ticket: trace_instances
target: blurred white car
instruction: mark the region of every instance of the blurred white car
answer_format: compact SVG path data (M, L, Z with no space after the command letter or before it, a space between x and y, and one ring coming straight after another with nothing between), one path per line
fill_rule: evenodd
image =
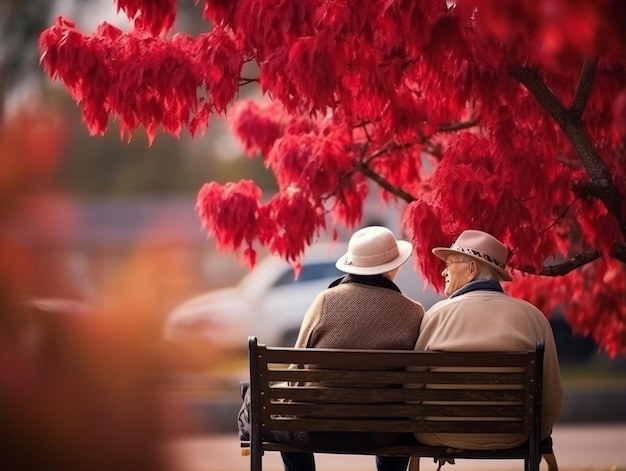
M303 318L309 306L319 292L328 287L331 282L343 275L335 266L336 260L347 251L347 244L338 242L311 246L302 259L302 268L297 280L291 266L278 258L266 257L235 286L209 292L191 299L178 306L167 316L164 328L164 338L169 341L182 342L189 340L209 342L213 347L223 349L246 349L248 335L254 335L263 343L274 346L290 346L294 344ZM396 281L404 294L420 301L426 309L442 298L431 289L423 290L424 282L411 268L412 263L410 259L401 269Z

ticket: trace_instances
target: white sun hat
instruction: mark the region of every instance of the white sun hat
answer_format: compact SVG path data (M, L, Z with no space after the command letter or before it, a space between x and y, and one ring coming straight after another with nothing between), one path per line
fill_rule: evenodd
M397 240L392 231L385 227L379 226L369 226L355 232L349 241L347 253L340 257L336 264L337 269L346 273L358 275L371 275L382 274L393 270L404 264L411 255L413 248L410 242L403 240Z

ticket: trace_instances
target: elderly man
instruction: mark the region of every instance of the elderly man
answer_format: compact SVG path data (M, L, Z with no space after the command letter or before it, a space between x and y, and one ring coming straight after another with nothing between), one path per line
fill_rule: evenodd
M445 293L449 298L434 305L424 315L415 349L420 350L465 351L521 351L534 349L538 340L545 340L541 429L541 439L549 438L553 426L560 416L563 395L558 358L551 326L542 312L530 303L504 294L500 282L512 279L505 269L508 250L499 240L487 233L476 230L465 230L449 248L438 247L431 251L446 264L441 274L445 279ZM527 437L514 434L473 434L417 433L417 440L428 445L442 445L462 449L489 449L514 447L525 442Z

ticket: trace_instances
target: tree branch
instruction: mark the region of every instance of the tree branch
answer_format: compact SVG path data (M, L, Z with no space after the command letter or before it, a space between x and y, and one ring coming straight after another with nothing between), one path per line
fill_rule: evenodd
M541 271L537 274L547 276L563 276L580 267L594 261L602 256L601 252L597 249L589 249L559 264L543 267ZM626 246L615 243L610 252L611 257L626 264Z
M446 124L442 124L437 127L437 132L452 132L470 128L476 126L478 123L478 119L476 118L469 119L471 120L461 122Z
M415 200L415 198L401 188L392 184L372 169L368 164L388 151L394 144L394 140L390 139L372 153L366 156L366 154L369 144L363 147L360 153L360 157L358 162L353 170L361 173L366 177L374 181L377 185L401 199L409 203ZM363 125L363 130L371 144L371 139L368 134L366 126ZM404 146L395 146L398 148L406 148L412 146L408 144Z
M559 100L545 84L534 69L527 67L509 67L509 74L527 88L535 97L539 103L557 122L562 128L566 125L568 110L563 106Z
M394 144L394 140L390 140L366 158L362 158L356 169L364 175L372 180L385 190L395 195L399 198L409 203L415 200L416 198L401 188L394 185L387 181L379 174L374 171L369 165L372 160L387 152ZM472 118L468 120L456 123L444 124L439 125L436 132L452 132L473 127L478 124L478 118ZM407 148L412 145L408 144L403 146L396 146L399 148ZM438 154L435 154L435 149L433 148L433 154L442 157ZM364 125L364 130L367 131Z
M395 186L385 179L380 175L371 169L365 162L361 161L358 165L358 169L362 174L371 179L384 189L400 198L408 203L410 203L416 199L411 195L399 187Z
M543 267L542 270L537 274L547 276L563 276L576 269L601 257L601 253L596 249L590 249L586 251L558 264Z
M579 115L567 110L542 80L536 71L527 67L509 67L509 73L532 93L543 108L552 116L563 131L583 164L596 190L595 194L604 204L619 223L622 233L626 235L626 220L622 220L622 202L623 198L613 182L612 175L588 136ZM585 67L581 76L581 82L575 101L575 109L581 105L591 85L586 82L593 77L594 68L592 63Z
M371 161L387 152L393 143L393 139L390 139L377 150L371 154L366 158L367 162L371 162Z
M422 151L429 154L434 157L439 161L442 159L444 155L443 150L443 146L439 144L435 145L431 145L433 144L429 142L426 142L423 147Z
M592 90L598 63L597 58L594 58L586 60L583 65L576 90L574 98L570 107L570 113L575 117L580 118L585 108Z

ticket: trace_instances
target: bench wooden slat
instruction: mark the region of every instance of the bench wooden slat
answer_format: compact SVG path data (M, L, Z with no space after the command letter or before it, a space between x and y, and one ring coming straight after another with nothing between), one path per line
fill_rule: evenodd
M334 404L331 416L336 420L364 417L388 418L401 417L407 418L424 416L435 417L478 417L499 419L503 417L520 417L524 415L523 404L517 405L473 405L411 404L369 404L366 409L360 404ZM311 417L328 417L328 404L293 402L295 403L277 403L264 410L262 416L277 415L293 415Z
M543 361L543 342L538 342L536 350L525 352L435 352L279 348L258 345L252 336L249 340L250 358L251 424L250 457L252 471L261 471L263 451L303 451L292 444L263 442L262 435L271 431L354 432L405 432L409 434L420 432L447 433L514 433L528 436L528 441L522 446L507 450L474 450L451 453L444 447L430 447L416 442L412 445L390 445L383 448L357 453L396 456L491 458L525 459L525 471L539 471L541 444L539 439ZM330 450L335 453L356 453L352 451ZM314 452L328 452L317 448Z
M266 377L267 381L284 382L318 382L322 380L337 385L354 383L373 384L461 384L523 384L526 378L526 371L509 373L497 372L426 372L371 370L347 371L323 369L282 369L282 370L269 370Z
M519 421L496 421L458 420L432 420L428 421L387 419L381 420L354 419L350 420L295 418L285 418L278 419L262 422L262 429L264 433L270 430L277 431L316 431L379 432L384 429L385 432L411 433L420 432L447 433L524 433L523 423Z
M407 350L367 350L353 349L349 350L331 349L318 349L314 348L306 349L269 347L264 346L264 350L259 352L263 357L263 362L269 364L326 364L338 368L355 366L371 368L382 367L388 369L407 366L418 367L441 367L445 366L482 367L486 365L497 367L524 367L528 362L528 357L534 357L534 352L500 352L496 355L492 352L421 352L416 356L407 356ZM329 354L333 357L333 362L328 362Z
M271 400L313 401L327 403L369 403L384 402L457 401L465 402L472 401L491 401L502 402L517 401L526 402L526 390L484 390L472 389L468 390L454 389L411 389L389 388L382 389L326 388L303 388L287 388L283 389L271 388L264 394Z

